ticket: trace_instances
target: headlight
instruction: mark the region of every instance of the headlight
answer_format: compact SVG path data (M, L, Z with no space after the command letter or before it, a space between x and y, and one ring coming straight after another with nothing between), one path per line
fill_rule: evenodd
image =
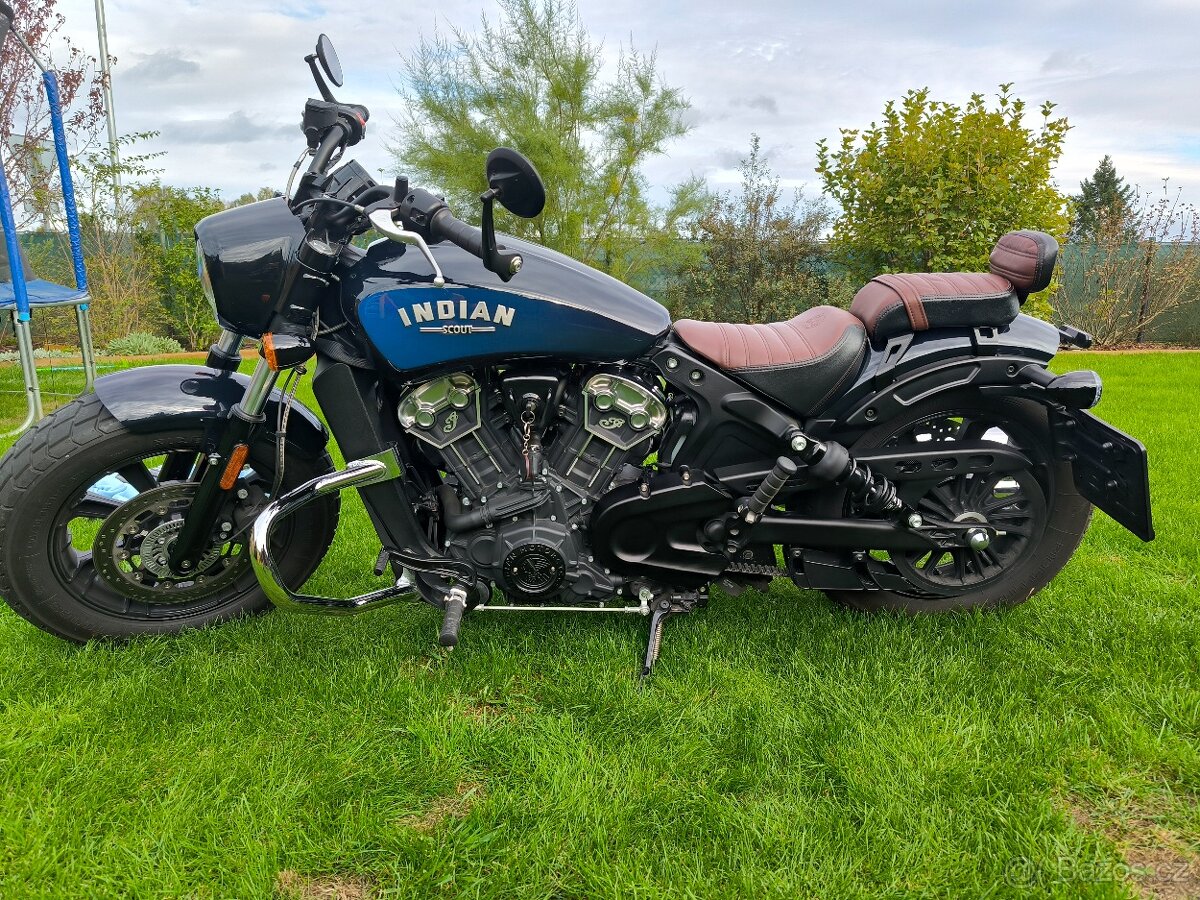
M209 274L203 249L199 241L196 242L197 265L197 272L202 288L204 295L207 299L213 312L214 318L217 316L217 309L215 295L210 275Z

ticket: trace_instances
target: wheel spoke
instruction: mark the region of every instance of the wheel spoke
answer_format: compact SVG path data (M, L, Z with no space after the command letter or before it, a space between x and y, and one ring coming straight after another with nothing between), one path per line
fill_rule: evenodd
M110 513L122 505L119 501L94 496L86 496L70 510L75 518L106 519Z
M157 482L146 466L144 462L139 461L123 467L116 472L140 493L157 488Z
M945 484L939 484L932 489L931 494L934 496L928 499L936 498L937 502L943 507L947 514L947 518L954 518L955 514L961 510L961 504L956 500L954 496Z
M1017 509L1021 509L1028 505L1028 501L1019 493L1015 491L1009 495L1004 497L994 497L990 500L981 504L980 511L983 515L988 516L995 514L1000 514L1000 511L1010 507Z
M1001 517L994 516L988 521L994 528L1007 534L1016 535L1027 537L1031 536L1033 532L1033 528L1031 523L1027 519L1023 521L1012 520Z

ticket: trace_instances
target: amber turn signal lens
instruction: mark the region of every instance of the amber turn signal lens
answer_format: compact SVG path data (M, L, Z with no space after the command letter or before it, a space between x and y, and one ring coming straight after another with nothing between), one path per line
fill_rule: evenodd
M236 446L230 455L219 484L221 489L227 491L234 486L247 458L249 449L248 445L243 443Z
M262 348L263 356L267 362L269 367L273 371L279 371L278 361L274 343L274 336L270 333L266 333L262 339Z

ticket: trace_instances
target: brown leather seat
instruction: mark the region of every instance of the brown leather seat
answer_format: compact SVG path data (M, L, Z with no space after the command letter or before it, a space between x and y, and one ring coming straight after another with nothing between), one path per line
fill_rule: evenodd
M798 413L805 415L817 412L850 384L860 369L867 345L864 323L848 312L830 306L820 306L805 311L788 321L765 324L712 323L686 319L675 322L674 329L679 339L695 352Z
M1015 320L1027 295L1043 289L1049 284L1058 252L1057 242L1050 235L1033 231L1015 231L1003 236L992 251L989 261L990 273L932 273L879 275L855 295L850 311L863 321L871 338L878 346L893 336L942 327L1001 327Z

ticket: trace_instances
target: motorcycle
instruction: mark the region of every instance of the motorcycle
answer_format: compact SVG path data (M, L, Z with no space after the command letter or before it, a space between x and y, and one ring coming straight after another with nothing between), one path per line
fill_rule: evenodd
M443 611L439 644L454 647L465 614L514 611L620 613L646 616L650 633L640 673L651 673L667 619L706 606L715 585L730 596L782 577L857 610L917 613L1020 604L1045 586L1073 556L1097 506L1145 541L1153 538L1145 447L1088 412L1101 398L1098 374L1047 370L1060 345L1089 346L1087 334L1022 315L1021 303L1051 282L1058 246L1046 233L1017 230L998 239L987 273L882 274L861 289L849 310L817 306L783 323L747 324L677 321L645 295L562 254L495 232L495 205L527 219L542 212L546 191L534 165L513 149L497 148L486 159L479 229L456 218L442 197L400 178L385 186L342 154L364 138L369 111L333 98L343 79L333 44L323 35L307 61L321 96L307 101L301 125L306 144L283 196L217 213L196 226L199 274L222 331L203 366L163 365L112 373L28 432L0 463L0 592L15 611L39 627L70 641L179 632L270 609L350 616L406 600L424 601ZM358 489L380 541L374 572L386 586L348 599L301 592L333 540L341 490ZM312 388L328 425L295 400L297 377L316 359ZM259 342L251 376L237 372L243 340ZM348 464L336 471L326 450L331 432ZM353 239L370 231L382 237L363 249Z

